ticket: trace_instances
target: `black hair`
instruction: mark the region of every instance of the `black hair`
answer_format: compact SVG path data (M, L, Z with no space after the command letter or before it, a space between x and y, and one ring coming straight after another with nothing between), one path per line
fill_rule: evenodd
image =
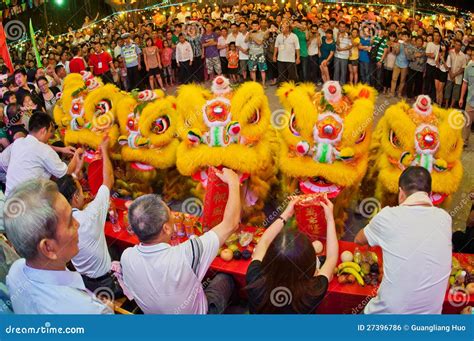
M428 193L431 193L432 183L431 176L427 169L419 166L410 166L404 170L400 176L399 181L399 186L406 194L408 196L416 192L420 191Z
M33 132L37 132L43 128L50 129L48 128L55 124L52 118L52 117L45 113L41 111L35 111L31 117L29 121L28 131Z
M75 193L77 192L78 188L76 183L74 179L71 175L68 174L56 180L56 183L58 187L59 192L64 196L70 204L72 200Z
M60 68L64 68L64 66L62 64L59 64L55 66L55 72L56 74L62 69Z
M27 76L26 70L24 68L20 68L16 70L15 69L14 75L13 73L14 77L18 74L23 74L21 75Z
M74 46L71 51L74 56L76 56L78 53L80 49L78 46Z
M36 81L37 84L40 80L46 81L48 84L48 81L46 77L42 76L40 76Z
M11 96L15 95L16 94L12 91L6 91L3 96L3 101L6 105L7 103L5 102L9 101Z

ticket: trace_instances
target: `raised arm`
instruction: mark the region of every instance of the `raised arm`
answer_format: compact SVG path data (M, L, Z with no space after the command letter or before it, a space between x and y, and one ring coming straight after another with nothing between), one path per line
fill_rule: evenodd
M324 263L318 273L318 275L322 275L328 278L328 281L331 281L334 271L339 255L339 249L337 237L333 212L333 205L326 195L321 203L322 207L323 206L327 223L326 250L326 259Z
M102 184L106 186L110 189L112 189L114 183L114 179L113 166L110 157L108 147L109 149L109 138L107 135L102 141L100 146L101 154L102 152L103 166L103 182Z
M279 234L284 226L286 221L293 216L294 212L294 206L298 199L294 199L289 202L287 207L283 213L266 229L254 251L252 258L254 260L263 260L269 246L277 235Z
M221 246L225 241L239 226L241 209L240 198L240 183L238 175L233 171L225 167L222 172L217 172L216 175L224 182L228 184L229 190L229 197L226 205L222 222L217 225L212 229L218 236L220 244Z

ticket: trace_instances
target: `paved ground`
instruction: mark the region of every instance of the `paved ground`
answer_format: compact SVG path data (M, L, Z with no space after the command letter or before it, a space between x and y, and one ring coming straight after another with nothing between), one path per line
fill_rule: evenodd
M471 136L471 143L470 147L464 150L462 158L464 169L464 174L460 188L453 198L452 206L449 210L453 218L453 230L465 230L465 223L471 207L471 202L469 199L469 193L474 191L474 175L472 171L474 168L474 136ZM352 214L356 205L354 201L347 225L348 228L344 239L351 240L358 230L365 225L366 221L358 215ZM393 104L401 99L383 95L377 97L376 108L376 122L381 117L383 112L388 106ZM273 111L281 108L279 101L275 94L276 87L269 86L266 90L271 110ZM168 94L174 94L173 88Z

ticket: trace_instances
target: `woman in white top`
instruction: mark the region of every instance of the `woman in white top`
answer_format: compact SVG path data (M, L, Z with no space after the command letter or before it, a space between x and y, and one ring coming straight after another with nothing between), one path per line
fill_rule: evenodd
M440 49L435 58L436 66L435 80L436 98L436 103L441 106L443 99L443 94L444 86L447 80L448 69L446 65L447 55L447 48L445 43L441 41Z
M394 47L395 45L397 36L395 32L391 32L389 35L389 39L387 43L387 53L386 57L384 61L384 94L386 94L390 91L391 85L391 81L393 73L393 69L395 64L396 59L396 55L394 51Z

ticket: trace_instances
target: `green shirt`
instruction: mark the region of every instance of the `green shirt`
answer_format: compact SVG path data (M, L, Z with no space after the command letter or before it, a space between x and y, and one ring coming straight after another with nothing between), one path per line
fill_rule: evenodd
M382 58L384 53L385 48L387 48L387 39L382 37L376 36L374 38L371 46L373 47L377 46L380 42L382 39L382 42L379 46L377 53L376 61L378 62L381 61Z
M176 45L178 42L178 36L177 36L173 34L172 37L172 43Z
M297 37L299 42L300 48L300 57L308 57L308 52L307 47L306 36L305 32L302 31L296 28L293 31L293 32Z
M466 67L464 71L463 81L467 83L468 84L468 88L466 102L469 106L474 107L474 62L470 61L468 65Z

